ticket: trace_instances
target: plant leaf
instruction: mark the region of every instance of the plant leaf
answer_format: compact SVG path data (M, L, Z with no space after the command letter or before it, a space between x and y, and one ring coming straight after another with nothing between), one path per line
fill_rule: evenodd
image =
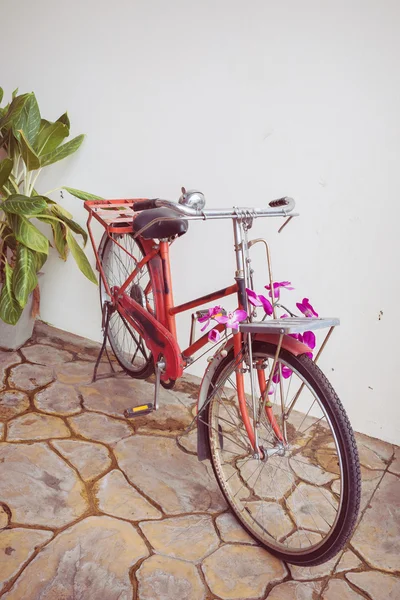
M0 162L0 187L2 187L7 181L11 173L13 166L13 162L11 158L6 158Z
M26 138L24 132L21 130L19 130L20 136L20 141L21 153L26 166L28 171L34 170L40 168L40 160L39 158Z
M79 148L82 143L84 138L84 134L82 134L60 146L55 150L47 154L41 156L40 163L42 167L52 164L56 162L65 158L73 153Z
M36 270L37 264L36 253L22 244L19 244L17 250L16 264L14 270L14 274L12 280L14 296L22 308L26 305L29 295L35 288L38 282L37 279Z
M0 87L0 103L1 103L3 98L4 92L3 88Z
M66 112L58 118L56 122L60 122L67 126L68 130L70 129L70 121L67 112Z
M34 93L30 93L28 100L24 104L23 108L19 115L13 120L12 127L15 137L20 141L20 131L22 130L28 143L33 146L40 128L41 122L41 117L39 107Z
M30 96L29 92L28 94L24 94L20 96L14 97L6 113L0 121L0 129L9 127L15 119L17 119L19 116Z
M69 229L67 229L66 234L66 239L72 255L82 273L91 281L97 285L97 279L95 274L89 263L88 259Z
M66 226L59 222L53 221L51 225L53 232L54 243L57 250L61 258L65 261L68 255L68 248L66 240Z
M77 223L71 218L67 217L57 204L51 206L51 210L55 216L59 217L65 224L67 224L72 231L82 236L85 247L86 246L88 235L86 231Z
M19 90L18 86L12 93L12 99L14 99L17 95Z
M36 268L36 273L40 271L40 270L43 266L47 260L48 256L46 254L39 252L35 252Z
M11 325L15 325L18 321L22 313L22 309L15 297L12 290L12 286L13 270L10 265L6 261L4 270L5 276L5 280L2 287L0 295L0 319Z
M63 123L58 122L54 123L50 123L41 128L36 139L35 150L39 156L53 152L69 134L69 129Z
M77 189L64 186L61 188L67 191L72 195L82 200L105 200L102 197L83 191Z
M8 213L11 213L19 215L32 215L40 213L47 208L47 204L46 199L40 196L30 197L16 194L10 196L0 205L2 210Z
M29 248L47 255L49 250L49 243L47 238L27 219L23 216L15 214L8 214L7 218L10 226L17 240Z

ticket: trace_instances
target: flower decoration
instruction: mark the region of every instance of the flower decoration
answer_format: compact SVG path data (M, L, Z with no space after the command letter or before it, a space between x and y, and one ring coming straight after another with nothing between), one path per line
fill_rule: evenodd
M220 333L217 329L213 329L209 332L208 336L208 340L213 343L217 343L220 339Z
M210 308L206 314L198 318L198 321L201 323L205 322L205 324L201 329L201 331L204 331L209 325L212 319L217 315L222 315L223 308L219 305L218 304L217 306Z
M287 281L284 281L280 282L274 282L273 285L273 294L274 300L279 300L280 298L280 288L285 288L289 290L295 290L293 289L295 288L291 287L291 282ZM272 295L271 286L266 284L265 289L269 290L269 295L272 299Z
M233 330L238 330L239 323L247 318L247 312L241 309L238 309L232 312L229 312L225 315L215 315L214 318L218 323L225 324L226 328L230 328Z
M273 314L273 307L271 303L264 295L259 295L255 293L252 289L246 288L247 297L250 304L257 308L262 306L266 314L269 316Z
M301 311L303 315L309 318L316 317L318 317L318 314L314 309L310 303L308 298L303 298L302 302L300 303L296 303L297 308Z

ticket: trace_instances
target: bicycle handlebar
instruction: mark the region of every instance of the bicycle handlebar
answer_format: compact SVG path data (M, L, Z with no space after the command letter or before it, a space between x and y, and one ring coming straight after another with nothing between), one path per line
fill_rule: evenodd
M140 201L133 203L133 210L138 211L162 207L170 208L175 211L178 215L195 219L205 219L236 218L278 216L289 216L295 208L295 202L293 198L288 197L284 197L269 202L268 206L264 208L239 207L203 210L197 210L188 206L168 200L160 199L161 198Z

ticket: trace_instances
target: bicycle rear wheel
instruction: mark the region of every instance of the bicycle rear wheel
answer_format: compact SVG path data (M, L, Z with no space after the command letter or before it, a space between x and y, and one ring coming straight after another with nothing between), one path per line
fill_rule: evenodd
M108 338L113 351L121 367L134 378L143 379L151 375L154 369L153 358L144 340L116 310L110 315ZM138 240L135 240L131 234L124 233L112 235L118 244L114 243L105 233L100 246L102 250L100 256L101 262L107 282L110 288L116 286L120 287L134 270L144 255L143 250ZM146 263L140 270L125 292L155 316L156 310L153 295L153 286L150 272ZM108 300L104 284L100 277L99 287L101 306Z
M218 367L210 386L207 404L200 416L207 423L209 447L213 468L222 491L237 518L249 533L268 550L287 562L304 566L320 564L333 556L345 545L353 530L359 509L361 486L357 447L352 430L343 406L323 373L306 355L296 357L282 349L274 376L275 382L268 400L280 429L284 434L284 444L279 440L264 410L257 431L264 458L260 460L251 447L240 413L235 378L236 361L232 350ZM268 379L277 347L269 343L253 342L253 367L264 369ZM246 396L248 417L253 424L253 410L251 396ZM249 371L244 376L250 378Z

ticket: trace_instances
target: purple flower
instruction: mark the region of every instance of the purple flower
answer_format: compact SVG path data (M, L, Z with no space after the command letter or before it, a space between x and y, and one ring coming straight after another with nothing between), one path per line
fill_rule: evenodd
M285 281L282 282L274 282L273 285L274 299L279 300L280 296L280 288L285 288L289 290L293 290L295 288L291 287L291 282ZM271 285L268 285L264 287L269 291L269 295L272 299Z
M208 336L208 340L211 342L215 343L219 341L221 336L220 337L220 333L217 329L213 329L209 332Z
M223 310L221 306L217 304L217 306L210 308L206 314L198 318L198 321L201 323L205 322L205 324L201 329L201 331L203 331L207 328L210 323L211 319L215 318L216 315L221 315Z
M286 379L290 377L292 373L292 370L288 367L284 365L281 365L281 370L282 376L285 380ZM280 382L280 374L278 366L277 366L274 373L272 380L275 384Z
M316 341L315 334L311 331L305 331L302 337L302 342L305 344L312 350L314 349L316 345Z
M249 303L256 307L258 307L262 305L258 295L252 290L248 288L245 288L246 290L247 295Z
M263 295L256 294L252 289L246 288L247 297L250 304L256 307L262 306L267 315L272 315L273 311L272 305L268 299Z
M316 317L318 317L318 315L310 303L308 298L303 298L302 302L300 303L296 303L297 308L299 309L302 314L309 318Z
M225 324L226 328L227 327L238 331L239 323L247 318L247 312L240 309L238 309L232 312L229 312L225 315L216 315L213 317L218 323Z
M265 313L269 316L273 314L273 308L271 302L263 295L258 295L259 299L264 309Z

